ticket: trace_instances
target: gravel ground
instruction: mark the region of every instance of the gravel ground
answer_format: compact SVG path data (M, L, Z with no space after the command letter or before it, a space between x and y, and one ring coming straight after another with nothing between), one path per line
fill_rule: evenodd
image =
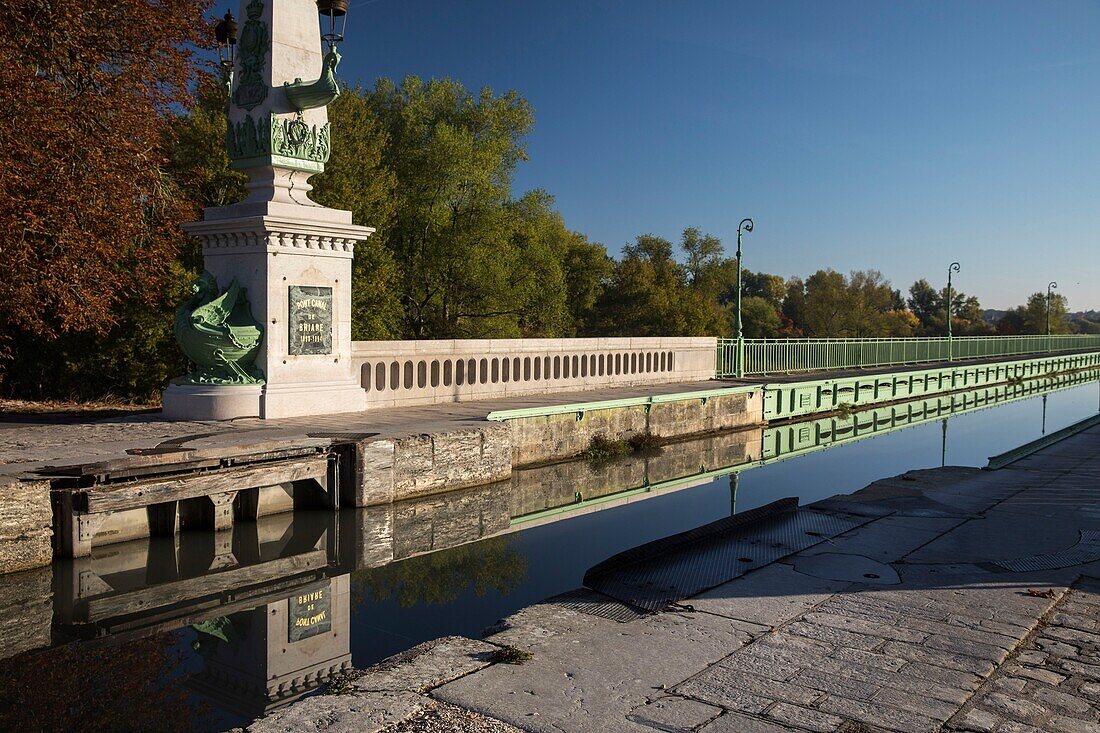
M433 702L431 706L410 718L387 727L380 733L521 733L520 730L506 723L483 716L445 703Z

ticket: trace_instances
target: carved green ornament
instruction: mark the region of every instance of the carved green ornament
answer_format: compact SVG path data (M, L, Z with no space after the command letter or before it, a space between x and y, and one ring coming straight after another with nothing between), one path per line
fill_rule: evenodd
M264 383L263 374L254 364L263 336L263 327L252 317L245 290L234 279L224 293L218 294L218 285L213 275L204 271L191 286L193 296L176 310L174 333L177 341L183 351L196 367L194 372L173 381L177 384L206 385L252 385Z
M257 123L250 114L236 123L230 121L227 133L227 147L234 169L244 169L272 165L312 172L322 172L331 152L331 130L329 122L323 125L308 125L300 114L294 118L280 117L272 112L269 117L261 118Z
M269 89L262 79L271 38L267 24L262 19L264 4L259 0L253 0L246 8L247 20L244 25L239 42L239 60L241 71L240 82L233 96L233 102L239 107L246 110L252 110L266 100Z

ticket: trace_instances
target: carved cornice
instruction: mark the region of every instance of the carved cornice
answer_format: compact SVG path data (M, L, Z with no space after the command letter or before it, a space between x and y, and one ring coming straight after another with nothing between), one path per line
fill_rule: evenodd
M204 249L217 249L250 247L281 248L353 252L356 239L283 232L258 233L254 232L222 232L220 233L203 233L194 235L203 245Z
M201 242L205 254L228 253L233 250L242 251L267 251L352 257L356 242L366 239L373 233L374 229L344 224L299 220L279 219L272 217L250 217L243 219L236 219L196 222L185 226L186 231Z

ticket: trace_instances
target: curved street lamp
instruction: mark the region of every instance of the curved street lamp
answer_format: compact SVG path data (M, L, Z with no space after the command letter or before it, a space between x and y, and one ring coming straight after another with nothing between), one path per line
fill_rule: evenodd
M1048 352L1051 351L1051 334L1052 296L1052 290L1057 289L1058 285L1056 281L1052 281L1048 284L1046 302L1046 332L1048 343Z
M339 43L344 42L347 15L349 8L349 0L317 0L318 10L321 16L327 18L327 29L323 28L322 40L328 43L330 50L335 50Z
M952 262L948 268L946 309L947 313L948 360L949 362L953 360L952 310L952 273L961 271L961 266L959 262Z
M739 379L744 376L744 345L742 315L742 236L743 232L752 232L754 225L752 218L745 218L739 223L737 233L737 248L736 252L737 264L736 322L737 365L736 370L736 375Z
M214 28L219 54L219 62L223 79L228 88L232 86L233 68L236 57L236 48L239 31L238 23L231 12L226 12L225 16L215 24Z

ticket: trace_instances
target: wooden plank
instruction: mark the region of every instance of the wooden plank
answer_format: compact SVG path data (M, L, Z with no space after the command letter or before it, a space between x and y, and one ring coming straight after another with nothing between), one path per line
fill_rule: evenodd
M88 514L137 508L162 503L207 496L246 489L308 479L327 480L328 456L323 454L289 461L269 464L257 464L177 477L97 486L86 490Z
M77 476L89 476L104 475L119 478L138 476L203 467L215 467L226 461L245 463L310 455L331 446L333 440L303 437L290 439L277 439L229 445L161 451L151 447L124 457L93 463L44 466L40 472L54 475Z

